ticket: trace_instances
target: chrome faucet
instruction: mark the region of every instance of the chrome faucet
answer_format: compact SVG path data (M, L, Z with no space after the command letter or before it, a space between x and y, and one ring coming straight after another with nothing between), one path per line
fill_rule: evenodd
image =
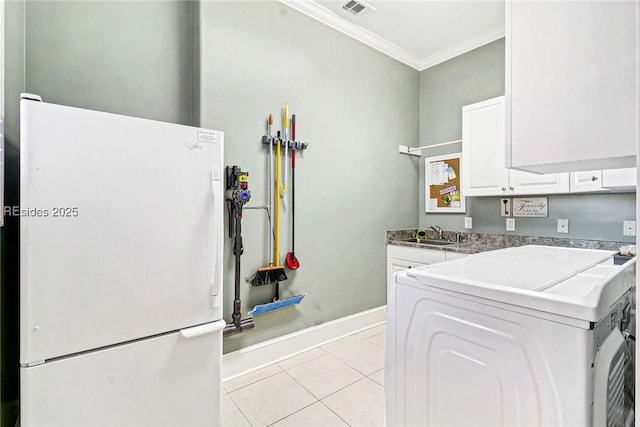
M438 233L438 237L441 241L443 238L443 229L439 226L435 225L437 226L430 226L429 228L434 231Z

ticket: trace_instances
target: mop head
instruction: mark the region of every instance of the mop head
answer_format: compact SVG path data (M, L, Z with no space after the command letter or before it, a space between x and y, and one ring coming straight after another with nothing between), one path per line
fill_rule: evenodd
M251 312L249 312L249 315L255 316L275 311L289 307L300 303L302 299L307 295L303 294L273 302L259 305L255 306Z
M271 266L269 267L259 268L256 273L255 273L250 277L246 280L253 286L263 286L278 283L282 281L287 280L287 277L283 266Z

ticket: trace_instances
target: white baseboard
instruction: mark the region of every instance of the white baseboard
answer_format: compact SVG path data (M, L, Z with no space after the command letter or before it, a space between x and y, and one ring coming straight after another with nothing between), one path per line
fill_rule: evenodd
M331 321L270 340L243 348L223 355L223 363L222 382L227 381L239 376L266 366L359 331L384 323L386 319L386 305L385 305Z

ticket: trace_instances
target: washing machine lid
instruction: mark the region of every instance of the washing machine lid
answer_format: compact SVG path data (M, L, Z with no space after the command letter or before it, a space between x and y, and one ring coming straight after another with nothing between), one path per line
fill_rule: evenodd
M487 252L456 260L412 270L406 274L426 285L553 313L595 322L607 313L611 305L616 301L633 285L635 260L624 265L614 265L612 261L612 251L530 245Z

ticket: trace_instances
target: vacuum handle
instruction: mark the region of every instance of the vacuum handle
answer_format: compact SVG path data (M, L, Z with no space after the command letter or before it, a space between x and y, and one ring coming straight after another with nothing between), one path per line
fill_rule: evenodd
M228 214L228 237L233 239L234 222L233 203L230 197L226 197L227 210ZM233 167L227 166L225 172L226 170L225 179L225 186L227 193L231 189L237 185L234 178L234 174L236 166Z
M234 297L234 307L232 315L233 322L236 327L240 327L241 317L241 305L240 294L241 274L240 270L241 266L241 257L243 250L242 243L241 230L242 204L235 204L236 215L234 248L233 249L235 258Z

